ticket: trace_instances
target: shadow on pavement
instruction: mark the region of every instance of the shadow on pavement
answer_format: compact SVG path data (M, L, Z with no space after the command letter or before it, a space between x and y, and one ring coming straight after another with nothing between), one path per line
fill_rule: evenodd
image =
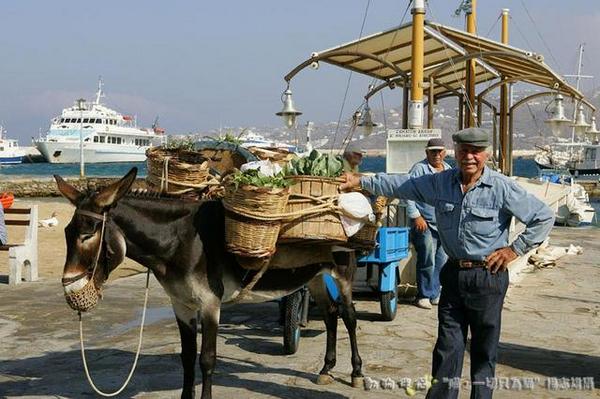
M500 343L499 350L498 363L522 370L526 370L549 377L593 377L595 388L600 388L600 357L568 352L547 349L527 346L509 343Z
M2 361L0 368L0 391L3 395L54 396L78 398L96 397L85 377L79 351L48 353L42 356L23 359ZM213 380L213 390L217 391L221 387L239 388L248 391L280 398L297 398L316 397L328 399L345 399L345 395L324 391L315 385L315 389L280 384L266 380L258 381L239 377L245 373L271 375L275 374L304 379L314 382L317 375L284 367L271 367L255 362L227 357L218 357L215 376ZM181 389L183 374L178 354L141 355L138 363L138 367L129 385L119 397L131 397L142 392L157 392ZM134 357L134 353L120 350L87 350L88 362L92 378L99 389L110 392L119 388L128 372ZM197 365L196 390L200 393L201 373Z

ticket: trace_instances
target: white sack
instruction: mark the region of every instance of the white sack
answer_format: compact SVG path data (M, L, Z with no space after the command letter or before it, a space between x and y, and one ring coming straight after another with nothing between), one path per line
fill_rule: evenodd
M375 222L375 217L369 199L361 193L355 192L343 193L338 198L338 205L341 209L343 213L340 217L342 225L347 236L350 237L355 234L364 226L365 222L369 221L373 223Z

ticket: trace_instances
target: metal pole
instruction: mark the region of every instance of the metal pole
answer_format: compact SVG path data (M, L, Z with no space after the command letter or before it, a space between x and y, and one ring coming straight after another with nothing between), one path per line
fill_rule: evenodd
M500 150L499 165L501 173L506 175L510 175L510 166L512 158L510 150L510 135L507 118L508 118L508 89L506 83L500 87L500 121L499 142ZM501 42L504 44L508 44L508 19L509 9L502 9L502 19Z
M408 87L403 87L403 101L402 105L403 109L402 114L402 128L407 130L408 126L408 113L409 93L410 91Z
M424 53L424 30L425 8L425 0L414 0L412 11L413 16L412 35L412 48L411 71L411 90L410 95L411 99L409 105L409 121L408 119L409 128L421 128L423 124L423 83Z
M433 77L430 77L429 81L428 94L428 101L427 126L428 130L433 128L433 124L434 110L433 108L435 100L434 99L434 81Z
M475 109L475 99L476 63L475 59L467 60L466 71L466 95L464 121L464 125L467 127L473 127L475 124L474 114L473 113ZM467 13L467 32L473 35L476 35L476 10L477 0L471 0L471 9Z
M80 178L84 178L85 176L84 156L83 135L83 113L85 100L83 99L79 99L78 101L78 105L80 112L80 127L79 131L80 145Z

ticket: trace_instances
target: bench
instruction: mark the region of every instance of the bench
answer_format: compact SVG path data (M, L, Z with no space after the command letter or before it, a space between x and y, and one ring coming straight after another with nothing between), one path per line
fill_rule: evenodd
M8 251L9 255L9 277L8 281L9 285L21 284L23 277L25 281L36 281L38 278L38 248L37 244L38 230L38 206L34 205L29 208L10 208L4 210L5 218L5 224L8 226L23 226L26 228L24 242L19 244L14 244L0 245L0 251ZM28 215L27 219L23 218L11 218L10 215Z

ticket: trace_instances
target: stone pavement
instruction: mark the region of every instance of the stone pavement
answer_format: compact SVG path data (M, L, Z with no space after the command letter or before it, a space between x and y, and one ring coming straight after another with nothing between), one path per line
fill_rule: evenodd
M497 377L518 378L499 381L515 388L497 390L494 398L591 398L600 396L600 240L600 229L576 229L554 228L551 238L551 245L577 244L584 247L584 255L565 257L553 268L532 271L511 287L505 304L499 361L497 369ZM401 389L367 391L350 387L350 352L346 331L340 319L338 331L338 362L334 371L335 383L322 387L314 384L325 350L325 329L316 312L311 310L311 321L303 331L298 354L288 356L282 355L282 334L278 322L278 306L274 303L238 306L223 309L218 341L218 358L213 392L215 398L403 398L409 396ZM95 397L85 378L80 357L76 314L66 306L58 279L48 279L13 287L0 283L0 398L80 398ZM359 318L358 338L365 374L374 380L410 378L414 380L430 372L431 353L436 337L436 312L423 310L403 303L394 322L378 321L379 305L374 295L359 294L355 297ZM101 390L112 391L124 381L134 357L143 295L144 275L138 275L113 281L105 290L105 298L97 309L84 316L87 352L92 374ZM153 398L179 398L182 373L179 358L179 337L168 299L155 281L151 289L142 353L133 379L120 397ZM593 377L596 390L567 389L553 390L555 384L587 384L590 380L583 377ZM517 391L516 383L534 382L534 389ZM463 375L467 379L469 366L467 353ZM462 389L460 398L468 398L468 389ZM425 394L421 390L413 397L422 398Z

